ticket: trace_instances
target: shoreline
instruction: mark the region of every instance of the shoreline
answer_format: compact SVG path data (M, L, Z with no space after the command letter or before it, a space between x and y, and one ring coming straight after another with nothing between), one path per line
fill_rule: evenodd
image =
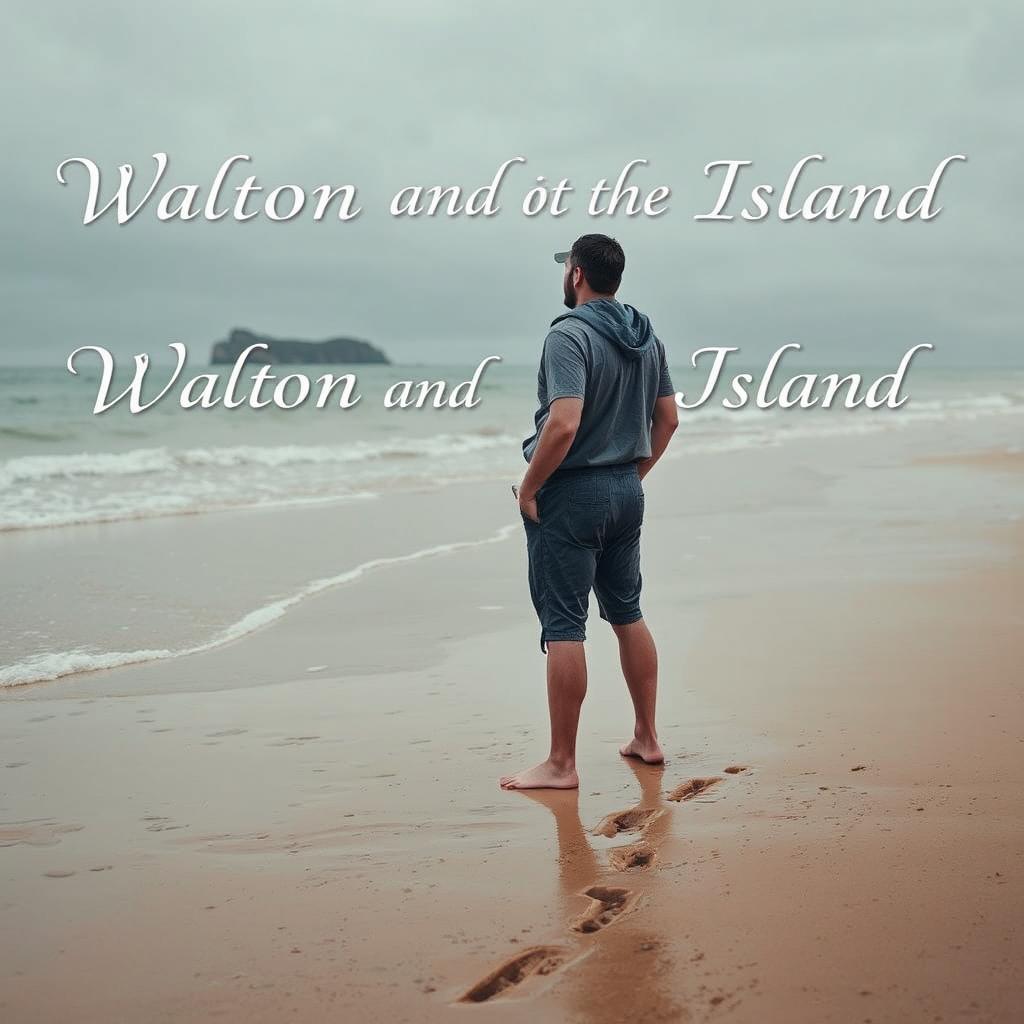
M349 582L351 574L465 548L514 529L518 520L507 493L511 475L493 474L489 477L421 484L385 494L373 507L349 499L298 506L223 510L214 515L171 516L5 534L6 571L10 600L10 636L35 634L54 606L36 586L40 557L55 567L54 584L64 591L102 594L106 605L61 623L62 650L37 640L34 648L0 644L0 700L11 697L16 690L131 664L187 658L236 641L326 589ZM719 511L737 523L744 544L753 525L742 520L746 496L731 477L747 480L750 490L766 490L783 502L786 488L766 474L765 463L814 465L823 483L837 478L828 463L882 459L896 467L905 458L911 465L968 472L981 458L1012 476L1019 460L1012 447L993 447L981 420L979 432L963 423L957 446L942 445L940 454L926 429L907 428L900 432L901 447L893 456L888 439L870 433L794 438L776 447L734 449L727 454L684 447L670 453L649 482L656 503L667 479L685 473L709 481L716 495L726 491L727 507ZM163 572L166 550L193 563L191 574ZM160 616L149 595L157 578L164 602L176 608L173 617ZM946 487L944 496L973 515L983 507ZM647 547L658 551L674 541L664 530ZM216 596L217 604L207 609L192 596L195 591ZM96 577L115 561L119 577L106 583ZM132 644L124 645L124 627L111 628L118 621L131 623ZM697 518L689 493L683 521ZM123 590L145 598L143 607L122 597ZM817 500L804 480L802 490L812 502Z
M486 544L499 543L519 529L519 524L511 523L498 529L494 535L480 539L452 542L397 555L372 559L328 577L311 581L299 590L250 612L207 641L181 650L144 650L129 652L108 652L94 656L84 652L69 652L32 659L7 669L0 667L0 689L39 685L66 677L111 670L158 661L186 658L205 653L243 639L250 634L272 624L301 602L327 590L357 581L366 574L381 568L442 556ZM16 678L18 671L36 674L36 677Z

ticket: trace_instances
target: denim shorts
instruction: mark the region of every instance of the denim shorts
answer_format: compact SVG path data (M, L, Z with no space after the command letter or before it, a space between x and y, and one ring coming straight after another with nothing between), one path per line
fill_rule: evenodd
M538 524L522 514L527 543L530 594L541 625L541 651L549 641L584 641L590 590L594 589L601 617L613 625L629 624L642 618L639 602L642 582L640 567L640 537L644 511L644 495L636 462L617 465L556 470L537 493Z

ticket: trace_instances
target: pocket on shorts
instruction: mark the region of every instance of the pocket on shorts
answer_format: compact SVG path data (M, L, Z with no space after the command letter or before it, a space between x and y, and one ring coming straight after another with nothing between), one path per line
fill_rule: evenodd
M609 482L606 475L590 474L586 477L573 481L569 494L569 503L571 507L585 509L605 509L609 508L610 498Z

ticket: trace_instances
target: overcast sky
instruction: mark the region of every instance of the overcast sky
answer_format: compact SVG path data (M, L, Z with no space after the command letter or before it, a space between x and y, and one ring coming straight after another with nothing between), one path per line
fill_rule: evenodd
M492 353L514 364L535 362L548 322L561 311L561 271L550 256L587 230L613 233L627 249L627 270L619 298L648 311L674 362L707 345L736 345L755 359L792 340L823 366L892 361L914 343L932 342L941 363L1021 365L1022 23L1018 4L985 2L645 4L292 3L271 6L252 2L149 4L36 0L8 7L0 53L4 71L0 363L60 365L74 346L103 343L122 356L185 341L197 363L233 325L300 339L349 334L376 342L398 361L473 363ZM171 156L165 184L209 183L224 158L245 152L261 185L357 184L363 213L353 222L158 223L152 206L124 227L110 217L83 227L86 177L78 168L61 188L54 170L67 157L86 156L100 164L108 192L119 164L132 163L148 183L157 150ZM941 158L963 152L970 160L951 166L938 198L944 211L932 222L695 223L718 191L701 173L711 159L752 159L749 181L782 187L793 163L812 152L828 158L805 173L804 192L825 183L888 184L899 191L926 182ZM492 218L396 220L388 216L389 197L404 184L481 186L513 155L529 160L506 178L502 212ZM637 157L650 161L636 183L673 187L668 213L656 219L586 217L586 189ZM538 174L578 186L565 216L524 219L517 203Z

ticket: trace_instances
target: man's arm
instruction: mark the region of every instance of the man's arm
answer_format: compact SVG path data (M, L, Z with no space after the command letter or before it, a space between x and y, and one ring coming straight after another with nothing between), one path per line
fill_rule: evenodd
M539 489L562 462L572 445L579 427L584 401L579 397L562 397L551 402L549 410L518 494L520 508L524 515L535 521L539 521L536 504L536 495Z
M666 449L672 436L678 425L678 413L674 395L656 398L652 420L651 443L652 452L650 457L639 462L639 473L641 480L650 471Z

